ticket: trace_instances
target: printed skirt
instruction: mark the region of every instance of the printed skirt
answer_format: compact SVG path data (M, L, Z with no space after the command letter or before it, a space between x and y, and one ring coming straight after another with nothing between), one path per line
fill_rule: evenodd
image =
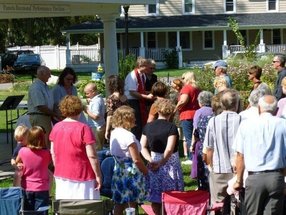
M131 158L127 158L121 159L114 157L115 161L114 173L113 174L111 187L112 191L112 198L114 202L118 204L122 204L130 202L134 202L141 203L146 200L147 196L146 180L144 176L133 162Z
M172 154L167 162L156 171L149 171L149 173L147 181L147 185L149 188L149 197L148 199L150 202L161 203L161 198L162 192L169 191L183 191L184 187L183 176L178 152ZM153 161L159 161L163 158L163 154L159 153L151 152L151 156Z

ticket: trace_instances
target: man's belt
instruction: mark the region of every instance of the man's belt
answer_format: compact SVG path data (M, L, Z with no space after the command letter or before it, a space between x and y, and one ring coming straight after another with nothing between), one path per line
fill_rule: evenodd
M281 172L282 174L282 169L275 169L277 170L272 170L258 171L249 171L248 174L250 175L254 175L266 173Z

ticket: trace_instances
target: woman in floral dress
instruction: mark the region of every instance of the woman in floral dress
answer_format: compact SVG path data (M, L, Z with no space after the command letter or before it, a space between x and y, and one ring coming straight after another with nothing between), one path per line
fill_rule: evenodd
M145 199L146 201L147 190L145 186L145 177L148 173L148 169L144 164L140 156L141 147L139 142L136 138L131 132L131 128L135 126L135 119L134 110L130 107L125 105L118 108L114 113L111 121L113 129L114 128L111 132L110 141L110 151L113 156L115 160L115 165L112 179L112 183L111 187L112 191L112 198L115 203L114 214L119 215L123 214L124 208L130 207L137 208L138 203L142 203Z

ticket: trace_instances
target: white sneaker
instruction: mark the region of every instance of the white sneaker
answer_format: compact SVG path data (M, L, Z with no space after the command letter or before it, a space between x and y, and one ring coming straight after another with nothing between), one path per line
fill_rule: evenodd
M184 165L191 165L192 163L192 161L190 160L187 160L180 162Z

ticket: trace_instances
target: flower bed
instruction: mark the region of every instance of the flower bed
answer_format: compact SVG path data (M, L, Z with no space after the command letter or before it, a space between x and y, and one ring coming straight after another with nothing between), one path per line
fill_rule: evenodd
M0 83L9 83L14 82L14 75L12 74L0 74Z

